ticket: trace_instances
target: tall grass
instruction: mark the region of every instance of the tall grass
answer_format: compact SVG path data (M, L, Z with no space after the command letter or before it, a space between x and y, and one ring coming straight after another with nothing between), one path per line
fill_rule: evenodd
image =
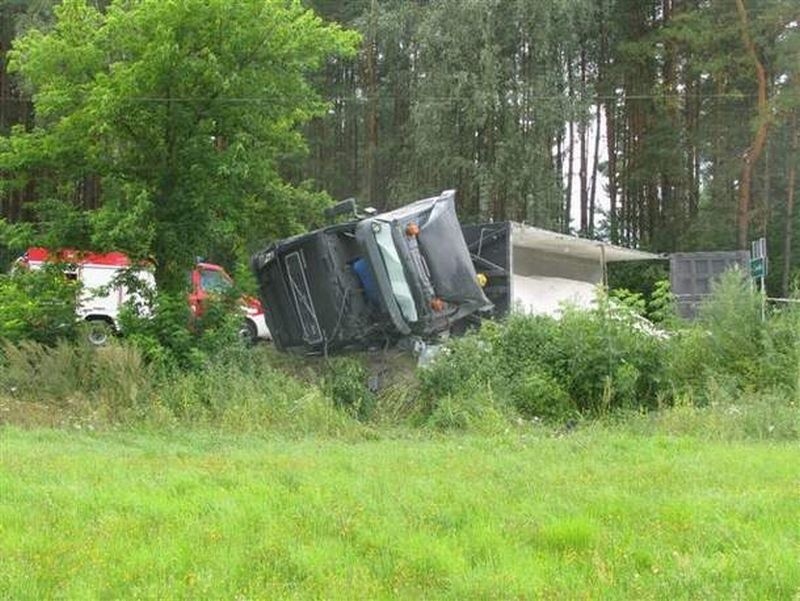
M264 346L253 349L227 337L210 352L199 353L187 368L176 361L153 360L161 354L154 338L144 347L137 337L99 349L63 341L50 346L30 341L3 344L0 371L0 405L14 406L16 415L28 408L33 424L45 405L69 423L87 427L142 426L171 428L201 425L235 431L325 432L365 435L377 428L408 427L493 433L545 422L561 427L620 412L627 416L656 411L654 420L670 431L679 431L678 422L685 421L686 431L708 427L715 437L733 437L792 438L799 436L797 423L800 373L800 309L791 306L771 312L766 322L761 321L758 294L735 274L722 280L696 323L673 322L673 330L664 333L647 326L631 308L603 299L593 311L566 310L561 319L515 315L500 323L486 322L479 331L450 341L430 366L414 371L412 358L394 354L360 355L312 360L280 355ZM0 419L12 422L11 411L0 411Z
M146 363L136 346L118 343L99 349L86 345L62 342L51 347L30 341L18 345L4 344L3 349L3 365L0 371L0 398L32 406L34 418L39 405L49 406L71 424L102 428L133 425L160 428L172 428L184 426L205 426L239 432L272 430L290 434L318 433L345 434L357 432L361 427L347 412L338 410L319 386L301 381L272 366L269 351L234 346L201 369L181 370Z
M702 306L698 322L681 322L673 318L662 321L670 328L660 330L644 322L636 311L636 303L622 304L601 298L594 310L582 311L567 308L560 320L539 316L513 315L502 323L485 323L479 332L451 342L430 366L420 372L421 390L433 421L442 425L442 408L454 427L464 427L466 416L476 416L498 407L512 422L517 417L561 423L583 418L595 418L618 412L664 410L677 405L673 416L689 417L686 407L701 410L693 413L695 421L729 415L718 423L728 423L738 437L740 427L759 437L769 434L792 437L797 435L797 409L800 392L800 310L795 304L772 312L762 321L760 296L741 274L731 272L716 285L710 299ZM450 411L453 398L459 399L462 413Z

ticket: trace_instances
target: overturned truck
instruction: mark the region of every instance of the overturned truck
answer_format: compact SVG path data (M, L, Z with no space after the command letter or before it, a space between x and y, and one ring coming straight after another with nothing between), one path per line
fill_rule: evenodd
M252 256L251 265L258 281L261 299L267 307L266 318L275 343L282 350L319 353L350 347L365 347L391 344L403 339L427 341L437 338L493 307L483 289L487 279L478 275L456 214L454 191L446 191L439 196L418 201L386 213L355 216L352 220L274 243Z

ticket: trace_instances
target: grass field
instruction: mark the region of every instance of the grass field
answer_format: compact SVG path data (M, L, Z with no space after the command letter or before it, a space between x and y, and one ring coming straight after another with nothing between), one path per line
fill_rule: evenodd
M641 436L597 428L561 436L544 433L496 438L411 436L356 442L311 438L296 440L227 437L201 432L146 434L0 429L0 599L71 598L378 599L382 598L479 599L590 598L669 599L797 599L800 595L800 467L797 444L711 443L692 438Z

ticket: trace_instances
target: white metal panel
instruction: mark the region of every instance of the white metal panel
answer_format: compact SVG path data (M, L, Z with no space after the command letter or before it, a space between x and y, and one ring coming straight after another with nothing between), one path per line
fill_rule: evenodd
M512 276L514 296L512 305L514 309L526 313L538 315L559 316L564 304L587 309L592 307L596 297L597 285L587 282L564 278L545 276L522 276L516 274Z

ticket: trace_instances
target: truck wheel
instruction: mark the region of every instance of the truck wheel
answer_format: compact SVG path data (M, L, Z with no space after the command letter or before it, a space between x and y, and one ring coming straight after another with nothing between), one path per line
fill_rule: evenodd
M106 345L114 332L113 326L105 320L99 319L86 321L86 329L85 333L86 339L92 346L99 347Z
M258 342L257 331L256 326L249 319L245 319L239 331L241 337L244 342L249 345L253 345Z

